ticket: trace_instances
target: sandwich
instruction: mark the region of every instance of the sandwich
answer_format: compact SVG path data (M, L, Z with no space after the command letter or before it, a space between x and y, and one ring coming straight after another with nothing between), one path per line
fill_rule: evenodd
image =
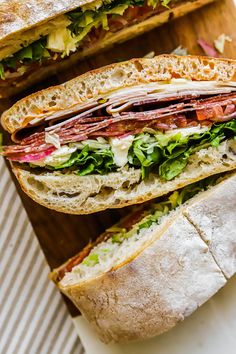
M124 41L164 23L173 18L178 17L214 0L89 0L71 1L59 0L55 2L51 0L43 1L31 0L33 1L2 0L0 6L0 97L6 97L14 94L58 71L75 65L78 60L92 55L110 46L115 43Z
M64 84L41 91L23 99L14 105L2 115L2 125L12 134L12 138L16 145L3 146L1 153L11 161L13 170L23 190L38 203L61 212L76 214L86 214L110 208L118 208L147 201L214 174L236 169L236 61L231 60L189 56L185 57L163 55L150 59L137 59L104 67L87 73Z
M70 298L89 322L103 342L122 342L145 339L162 333L170 329L192 313L216 293L236 271L236 172L224 175L212 176L204 180L185 187L155 201L141 206L105 232L95 242L90 244L74 257L51 273L50 277L64 294Z

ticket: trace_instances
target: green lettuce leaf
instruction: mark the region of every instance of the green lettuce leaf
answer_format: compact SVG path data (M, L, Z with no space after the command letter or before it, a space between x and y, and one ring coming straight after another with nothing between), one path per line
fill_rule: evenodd
M99 259L98 254L92 253L93 254L89 254L82 262L82 264L87 266L90 267L91 267L99 263Z
M5 74L4 76L5 70L4 71L4 66L0 61L0 77L1 79L5 79Z
M187 165L189 157L194 153L204 148L208 148L210 146L218 147L222 141L228 138L236 136L236 120L231 120L233 121L214 125L210 130L200 134L195 134L188 136L182 137L180 133L172 136L164 135L159 134L155 136L156 139L155 143L152 135L147 133L137 136L129 152L128 161L129 159L129 164L142 169L142 175L144 179L150 172L157 173L165 180L170 180L179 175Z
M178 158L169 159L162 163L159 167L159 175L163 177L166 180L171 180L182 172L186 166L188 162L189 155L186 151L185 153L178 156Z
M130 6L143 6L146 2L143 0L117 0L110 3L102 5L101 7L95 10L88 10L84 11L80 8L72 11L67 14L68 17L72 23L68 27L71 31L74 36L78 37L78 40L81 41L90 30L93 26L97 28L101 25L104 30L109 30L107 15L123 15L124 11Z
M111 150L107 149L94 151L90 151L89 145L86 145L82 150L78 150L73 153L70 158L67 162L61 165L54 167L49 168L55 170L62 169L72 167L76 170L78 174L82 176L90 174L106 174L115 170L116 168L114 161L113 154Z
M3 78L5 70L9 68L12 69L16 69L19 62L24 64L26 63L39 61L45 58L49 58L50 54L46 48L45 49L46 43L46 37L44 37L39 40L33 43L28 46L23 48L19 51L13 55L13 56L3 60L0 63L0 77Z

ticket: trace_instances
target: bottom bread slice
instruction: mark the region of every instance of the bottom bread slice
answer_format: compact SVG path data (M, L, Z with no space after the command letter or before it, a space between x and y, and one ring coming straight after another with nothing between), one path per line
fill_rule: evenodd
M165 194L214 174L232 170L236 168L236 140L230 140L222 143L218 148L212 147L200 150L189 158L189 162L184 171L178 176L169 182L162 179L157 175L152 174L145 180L141 180L141 170L135 169L124 170L114 173L110 173L106 175L96 175L80 176L75 174L69 173L64 174L60 172L46 172L39 174L34 173L34 171L27 171L13 165L13 170L23 190L33 199L37 202L49 208L62 212L73 214L86 214L111 208L120 208L125 206L144 202L151 199Z

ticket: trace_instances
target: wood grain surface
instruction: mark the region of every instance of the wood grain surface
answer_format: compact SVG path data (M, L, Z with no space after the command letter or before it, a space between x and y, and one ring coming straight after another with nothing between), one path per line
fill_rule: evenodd
M72 68L69 72L63 73L43 83L34 87L34 91L47 86L63 82L75 76L87 71L110 63L135 57L142 57L153 50L156 54L165 53L169 53L180 45L188 49L188 54L204 54L197 43L197 39L202 38L211 43L221 34L224 33L232 38L232 43L226 42L224 54L222 56L236 59L236 5L234 0L218 0L218 1L184 17L172 21L148 33L120 45L91 59L85 61ZM111 210L87 216L75 216L67 215L55 212L42 207L34 202L21 191L16 183L20 195L46 258L51 268L56 267L79 251L89 240L95 238L107 227L111 225L119 219L120 215L127 213L127 208L120 210ZM11 100L5 100L0 102L0 107L1 111L10 106L18 97ZM70 302L65 299L72 315L74 316L79 313ZM32 90L24 93L22 96L32 92ZM4 134L5 142L9 138Z

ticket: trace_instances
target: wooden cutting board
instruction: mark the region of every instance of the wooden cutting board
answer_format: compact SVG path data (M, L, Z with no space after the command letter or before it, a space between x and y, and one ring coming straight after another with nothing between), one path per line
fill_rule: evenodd
M197 39L202 38L211 43L221 34L224 33L232 38L232 43L226 42L224 56L230 58L236 58L236 34L235 30L236 16L236 4L235 0L218 0L218 1L184 17L177 19L150 32L118 46L91 59L79 64L68 72L64 73L52 78L46 82L34 87L34 91L40 89L46 85L53 85L68 80L73 77L87 71L110 63L135 57L142 57L153 50L156 54L165 53L169 53L180 45L188 49L188 54L204 54L197 43ZM58 266L76 253L90 240L98 236L104 229L117 221L119 217L127 212L127 208L120 210L111 210L87 216L75 216L58 213L47 209L35 203L22 192L16 182L20 195L46 258L50 267L53 268ZM65 299L72 317L78 315L78 311L69 300ZM0 102L0 111L9 107L18 97L13 100L7 100Z

